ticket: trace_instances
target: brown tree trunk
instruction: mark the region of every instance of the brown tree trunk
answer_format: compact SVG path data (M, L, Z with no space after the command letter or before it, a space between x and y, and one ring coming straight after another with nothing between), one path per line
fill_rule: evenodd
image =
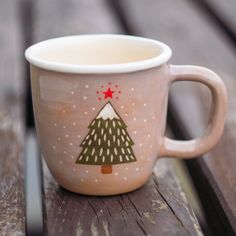
M102 165L101 168L101 173L104 174L111 174L112 172L112 165Z

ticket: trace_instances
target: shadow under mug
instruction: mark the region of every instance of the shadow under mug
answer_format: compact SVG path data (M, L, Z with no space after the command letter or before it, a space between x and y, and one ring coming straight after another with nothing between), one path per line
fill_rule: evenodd
M44 41L34 45L27 49L25 55L31 66L31 81L35 119L38 138L44 158L52 174L60 185L73 192L92 195L110 195L128 192L140 187L149 179L157 159L161 157L191 158L204 154L214 146L222 134L226 113L227 96L225 87L218 75L208 69L202 67L185 65L179 66L169 65L168 61L171 56L171 49L165 44L158 41L139 37L122 35L83 35L58 38ZM212 107L208 127L202 137L188 141L178 141L170 139L164 136L166 121L168 94L170 85L176 81L196 81L205 85L210 89L212 96Z

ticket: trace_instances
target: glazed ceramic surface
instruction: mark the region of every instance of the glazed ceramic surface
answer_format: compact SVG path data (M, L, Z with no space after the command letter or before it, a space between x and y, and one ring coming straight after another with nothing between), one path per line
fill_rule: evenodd
M51 172L60 185L73 192L92 195L112 195L131 191L140 187L148 180L158 157L167 156L190 158L208 151L217 141L222 133L226 110L226 95L225 88L220 78L213 72L201 67L187 66L172 66L167 64L171 54L169 47L157 41L130 36L99 35L77 36L46 41L46 43L33 46L27 50L26 57L31 63L31 80L36 127L42 153ZM164 137L169 86L175 80L194 80L205 84L211 89L213 96L213 111L211 120L206 133L202 138L188 141L175 141ZM57 45L57 40L64 42ZM73 43L68 43L73 37ZM83 42L78 41L84 37ZM93 44L99 46L93 48Z

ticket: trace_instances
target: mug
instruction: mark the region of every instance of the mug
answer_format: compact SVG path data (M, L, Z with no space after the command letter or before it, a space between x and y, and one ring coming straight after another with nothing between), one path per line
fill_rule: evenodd
M90 195L113 195L127 192L137 189L147 182L151 175L154 166L158 158L163 157L192 158L204 154L214 146L222 134L226 112L226 104L227 98L225 86L219 76L208 69L201 67L183 65L179 66L167 64L172 54L170 49L165 43L140 37L121 35L81 35L79 36L70 36L47 40L36 44L27 49L25 55L31 66L31 82L36 129L43 156L53 176L61 186L73 192ZM178 141L167 138L164 134L166 125L168 94L170 85L177 81L193 81L202 83L210 89L212 96L212 108L209 123L205 133L202 137L188 141Z

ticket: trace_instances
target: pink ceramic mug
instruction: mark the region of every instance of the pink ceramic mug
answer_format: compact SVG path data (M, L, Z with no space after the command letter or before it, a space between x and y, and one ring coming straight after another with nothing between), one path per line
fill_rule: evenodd
M31 79L34 109L37 132L43 155L51 172L60 185L69 190L79 193L93 195L109 195L129 192L142 186L149 178L158 157L167 157L190 158L203 154L213 147L219 139L223 129L226 112L226 89L221 79L213 72L203 67L191 66L175 66L167 64L171 54L171 49L163 43L154 40L137 37L121 35L84 35L78 36L64 37L45 41L32 46L26 51L26 58L31 64ZM180 80L200 82L209 87L212 94L212 111L209 125L203 137L188 141L175 141L164 136L166 124L166 117L168 94L171 83Z

